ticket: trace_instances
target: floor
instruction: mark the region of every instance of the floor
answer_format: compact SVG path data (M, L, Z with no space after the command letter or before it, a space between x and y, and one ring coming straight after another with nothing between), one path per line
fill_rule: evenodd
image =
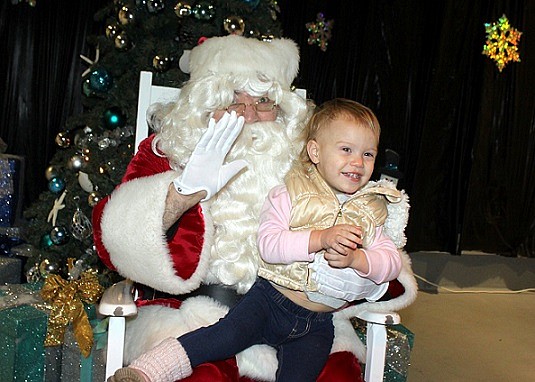
M457 382L461 381L478 382L530 382L535 380L535 259L515 259L483 254L455 256L442 253L410 253L415 274L424 278L419 280L419 296L414 304L400 312L403 324L414 333L414 347L411 353L407 382ZM510 293L522 289L532 289L521 293ZM434 284L442 286L437 288Z

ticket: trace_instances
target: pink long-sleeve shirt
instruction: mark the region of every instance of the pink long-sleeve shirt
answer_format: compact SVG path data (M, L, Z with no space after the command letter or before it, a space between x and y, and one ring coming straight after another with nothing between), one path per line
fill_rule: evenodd
M279 185L270 191L262 208L260 218L260 223L257 240L260 254L264 261L272 263L288 264L297 261L313 261L315 254L308 251L311 230L301 231L289 231L290 214L292 208L289 194L285 185ZM369 265L369 271L365 273L355 270L358 275L371 280L377 284L393 280L399 275L401 268L401 257L394 243L383 231L382 226L376 228L376 234L374 242L368 247L363 250Z

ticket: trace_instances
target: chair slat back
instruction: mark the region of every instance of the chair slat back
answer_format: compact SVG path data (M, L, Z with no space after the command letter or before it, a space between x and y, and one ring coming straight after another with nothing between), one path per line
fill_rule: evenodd
M152 85L152 72L144 71L140 71L140 77L138 99L138 105L136 122L135 141L135 152L137 152L139 144L149 135L149 128L147 120L147 111L150 106L156 102L160 102L164 103L173 101L177 99L180 92L179 88Z

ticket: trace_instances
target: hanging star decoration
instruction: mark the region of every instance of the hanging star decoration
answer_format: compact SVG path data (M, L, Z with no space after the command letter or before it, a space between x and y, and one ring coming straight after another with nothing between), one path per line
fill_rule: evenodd
M94 65L98 63L99 59L99 46L97 45L96 47L95 58L96 59L92 60L87 57L83 55L80 55L80 58L88 64L89 66L82 74L82 78L86 76L91 70Z
M52 208L49 213L47 220L49 223L52 219L52 225L55 226L58 213L61 209L65 208L64 200L67 192L66 189L59 198L55 200Z
M484 23L487 36L486 44L483 48L483 54L495 61L500 73L509 62L520 62L520 59L518 51L518 45L522 32L519 31L511 26L508 19L504 13L497 22L489 23Z
M315 22L306 23L306 28L311 34L308 39L308 44L311 45L315 44L319 46L321 50L325 52L327 48L328 42L331 38L334 21L330 20L326 21L324 14L320 12L317 14L317 18Z

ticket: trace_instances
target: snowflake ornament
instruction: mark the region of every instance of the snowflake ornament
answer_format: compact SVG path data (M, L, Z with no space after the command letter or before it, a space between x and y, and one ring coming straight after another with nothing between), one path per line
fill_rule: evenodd
M324 13L318 13L317 16L316 22L312 22L306 23L306 27L311 34L308 39L308 44L310 45L317 44L322 51L326 51L328 43L331 37L331 34L334 22L333 20L325 21Z
M523 32L521 32L511 26L505 14L499 18L498 22L488 23L484 23L487 36L486 44L483 48L483 54L495 61L500 73L508 62L520 62L520 59L517 45Z

